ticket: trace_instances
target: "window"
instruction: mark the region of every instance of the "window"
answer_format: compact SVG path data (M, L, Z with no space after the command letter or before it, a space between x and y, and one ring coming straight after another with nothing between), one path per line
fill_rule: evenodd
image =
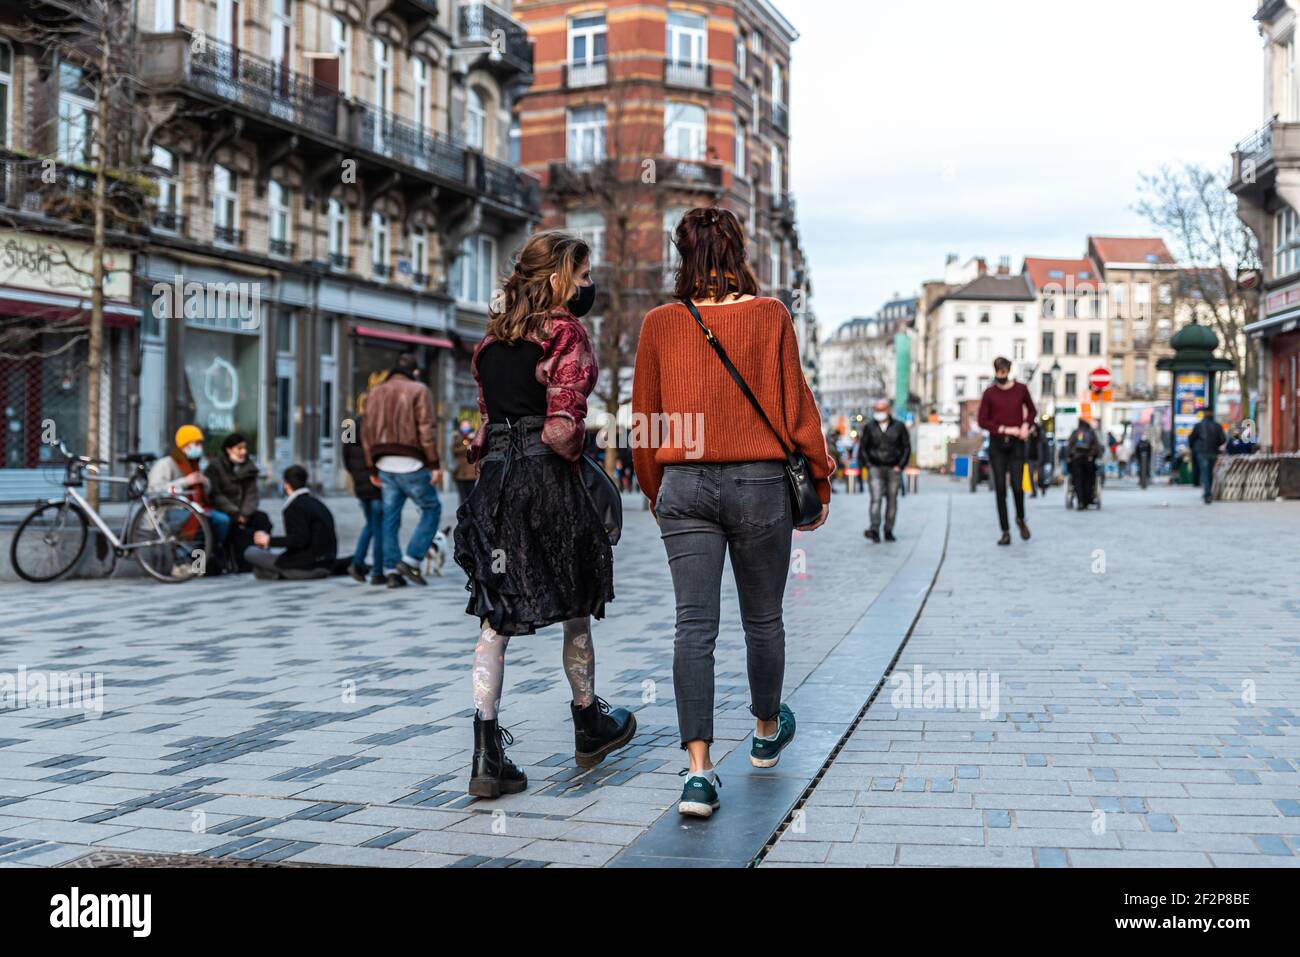
M1089 354L1095 356L1101 355L1102 349L1102 333L1094 332L1089 334Z
M569 34L569 61L568 82L571 87L589 86L605 82L607 75L607 28L605 15L601 13L579 16L570 21Z
M1143 358L1137 358L1134 362L1134 379L1133 384L1135 388L1146 389L1148 386L1148 360Z
M288 311L276 309L274 313L274 328L276 353L288 355L294 352L294 315Z
M747 53L746 46L748 42L748 37L745 31L741 30L737 34L735 48L735 63L737 75L744 78L747 68Z
M954 394L957 399L962 399L966 396L967 376L956 376L954 379Z
M349 245L348 228L348 215L347 208L338 199L332 198L328 202L328 221L329 251L332 265L339 266L347 266Z
M784 287L785 278L783 268L782 250L779 244L774 239L770 244L769 250L770 264L769 272L771 285L775 290Z
M566 226L567 230L585 241L591 249L590 265L594 268L600 265L604 257L605 223L603 212L597 210L570 212L567 217Z
M424 227L413 227L410 236L410 253L413 285L424 286L428 284L428 275L426 271L428 263L428 240L427 233Z
M371 252L372 272L376 278L388 278L390 265L390 224L387 216L378 210L373 210L370 218Z
M64 163L88 165L93 161L95 128L95 110L93 100L93 91L88 84L81 68L62 61L59 65L59 88L57 146L59 160Z
M1067 312L1067 317L1071 319L1079 318L1080 314L1079 307L1079 301L1076 297L1071 297L1066 300Z
M416 124L422 131L429 125L428 120L431 105L430 84L430 73L428 63L420 57L413 57L411 61L412 77L414 119Z
M736 124L734 152L734 168L737 176L746 177L746 161L748 134L748 128L744 121L737 119Z
M234 244L238 242L239 212L238 178L228 167L218 164L213 166L212 193L213 203L212 212L214 231L214 239L219 243Z
M351 80L352 67L351 50L351 45L348 22L340 17L334 15L331 19L331 35L330 42L331 48L338 61L338 65L340 92L345 96L351 96L352 91Z
M458 297L463 301L488 306L491 301L496 271L497 246L494 237L482 235L475 237L467 237L462 243L459 264L459 280Z
M692 103L668 101L665 105L665 154L671 157L697 161L705 160L706 126L707 115L704 107Z
M670 61L677 65L702 66L706 63L706 20L704 16L678 11L669 11L667 25L667 54Z
M1128 318L1127 299L1127 283L1119 282L1111 286L1112 296L1112 301L1115 308L1115 316L1121 318Z
M677 226L687 211L688 207L679 207L666 210L663 215L664 251L663 255L664 271L663 279L667 288L671 288L673 280L673 275L680 263L679 253L673 241L673 237Z
M325 443L333 442L333 397L334 383L329 380L321 380L320 417L320 440Z
M509 147L508 162L512 165L517 167L521 165L521 127L519 117L516 115L512 117L509 129Z
M774 60L771 65L771 85L770 94L772 102L775 106L781 106L785 103L784 80L784 71L781 63Z
M955 324L965 324L966 320L966 316L964 310L957 310L955 314Z
M605 160L606 145L606 110L604 105L572 108L568 112L567 158L569 165L581 169L590 167Z
M1116 318L1111 320L1111 327L1110 336L1112 344L1117 345L1122 345L1125 340L1125 325L1124 320Z
M1014 312L1014 324L1024 324L1025 320L1025 313L1023 309L1016 309Z
M979 324L989 324L991 320L991 314L989 309L983 309L980 311Z
M153 30L159 33L169 33L175 29L175 6L176 0L155 0L154 7Z
M1023 360L1025 357L1025 351L1026 343L1024 339L1013 339L1012 358L1015 360Z
M1076 355L1078 350L1078 334L1071 332L1066 334L1065 339L1065 355Z
M268 249L271 254L285 256L290 255L293 249L290 242L291 220L291 195L289 190L276 180L271 180L268 184L267 196L268 210Z
M1300 119L1300 96L1297 91L1296 58L1296 47L1294 33L1284 44L1283 55L1282 121L1290 123Z
M770 189L773 196L784 197L784 156L781 147L774 143L771 147L771 174Z
M965 340L961 338L955 338L953 344L953 356L954 360L962 360L963 358L964 346Z
M270 60L280 68L273 73L273 80L277 94L285 94L289 93L283 87L288 78L287 68L292 64L293 41L292 37L293 13L290 8L291 0L271 0L271 27Z
M487 108L483 95L477 87L472 87L467 91L466 106L466 142L469 147L482 151L486 147Z
M157 176L158 195L155 201L155 211L154 224L156 228L171 231L178 231L180 227L181 200L180 195L180 172L179 157L171 150L156 145L152 147L151 163L159 172Z
M1133 301L1135 306L1142 307L1149 306L1151 301L1150 296L1150 287L1149 283L1143 282L1134 283L1134 292Z
M1161 283L1158 288L1158 302L1162 305L1169 305L1173 303L1172 288L1171 283Z
M1054 394L1053 391L1052 376L1050 371L1045 371L1041 373L1040 386L1040 394L1045 396Z
M1288 275L1300 268L1300 250L1296 247L1300 239L1300 217L1288 206L1274 214L1273 259L1273 278Z
M761 32L755 30L750 33L750 52L756 57L762 57L764 50L764 40Z
M1045 319L1055 318L1058 314L1058 296L1054 294L1044 296L1041 303L1042 317Z
M276 438L286 440L291 437L291 425L293 416L292 401L293 382L291 378L285 377L276 377Z
M392 76L391 55L388 43L380 37L374 37L372 43L372 53L374 61L374 102L381 110L392 111Z
M1054 351L1054 332L1042 332L1041 352L1045 355L1051 355Z
M988 338L979 338L977 352L979 361L989 361L992 357L992 341Z
M1064 377L1064 395L1068 397L1077 395L1077 373L1066 373Z
M980 376L978 382L978 387L981 394L992 385L990 376Z
M11 141L12 93L13 85L13 53L11 45L6 40L0 40L0 129L1 145L8 147Z

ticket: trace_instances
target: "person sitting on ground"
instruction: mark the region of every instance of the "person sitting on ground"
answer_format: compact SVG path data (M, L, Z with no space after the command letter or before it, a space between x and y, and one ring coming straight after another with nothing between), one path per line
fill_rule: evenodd
M203 511L208 521L213 537L212 545L219 550L226 540L232 524L231 518L224 512L213 508L209 499L210 481L199 467L204 453L204 435L201 429L191 423L180 427L175 434L175 446L169 454L154 461L148 473L148 492L157 495L180 495L188 498ZM185 529L183 533L189 535L190 529ZM197 525L198 519L191 519Z
M264 580L325 578L332 574L336 564L337 542L333 517L326 505L309 492L307 470L298 464L285 469L283 487L287 500L283 513L285 535L273 537L266 532L255 532L254 545L245 550L244 558L252 566L257 577Z
M250 455L246 437L239 433L231 433L222 441L220 454L203 471L209 482L208 494L213 510L227 515L231 523L229 535L230 549L235 561L234 570L244 572L252 570L243 560L243 551L253 543L253 534L258 531L271 532L271 519L261 510L257 482L260 472Z

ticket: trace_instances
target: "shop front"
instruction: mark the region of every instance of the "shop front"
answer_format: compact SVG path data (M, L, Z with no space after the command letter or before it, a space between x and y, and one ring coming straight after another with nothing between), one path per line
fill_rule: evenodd
M1264 303L1267 316L1245 328L1252 345L1259 347L1260 399L1255 413L1259 420L1259 439L1265 450L1277 453L1292 453L1300 451L1300 284L1269 293Z
M90 246L81 242L0 229L0 410L0 501L26 501L56 492L62 475L60 443L76 454L87 445L89 330L91 315ZM132 260L130 253L110 251L105 260L104 332L101 369L99 446L104 457L120 452L129 441L128 391L132 330L139 324L140 312L130 301Z

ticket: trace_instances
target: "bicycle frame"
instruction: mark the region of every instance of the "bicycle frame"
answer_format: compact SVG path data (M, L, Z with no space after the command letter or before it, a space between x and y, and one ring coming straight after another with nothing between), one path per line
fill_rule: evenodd
M157 546L158 542L125 543L123 540L138 509L141 508L150 509L147 494L140 504L131 504L123 521L120 538L86 499L74 486L66 486L63 502L74 502L93 524L106 538L115 551L121 556L141 548ZM83 474L83 481L106 484L127 485L132 479L124 477ZM158 523L154 520L154 526L158 528ZM94 466L88 466L86 472Z

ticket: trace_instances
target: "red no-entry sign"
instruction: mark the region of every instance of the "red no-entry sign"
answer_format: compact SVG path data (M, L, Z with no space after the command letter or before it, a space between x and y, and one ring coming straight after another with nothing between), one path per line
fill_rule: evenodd
M1090 373L1089 381L1092 391L1101 392L1109 388L1111 381L1111 375L1108 369L1100 367Z

